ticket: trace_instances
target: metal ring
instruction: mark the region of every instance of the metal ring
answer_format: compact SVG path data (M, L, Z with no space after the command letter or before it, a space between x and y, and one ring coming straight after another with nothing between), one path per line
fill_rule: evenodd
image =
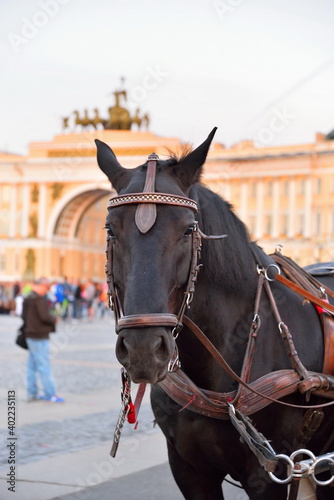
M263 267L260 267L259 263L258 265L257 263L257 267L256 267L258 275L259 275L265 271Z
M268 473L268 474L273 481L279 484L285 484L289 483L292 479L293 477L292 473L285 479L280 479L271 472ZM276 457L278 459L282 459L286 461L291 468L291 470L292 470L294 466L294 462L292 461L290 457L284 454L277 454Z
M275 281L275 276L274 278L270 278L268 275L268 271L271 266L277 270L277 274L281 274L281 272L279 266L275 264L271 264L265 269L264 273L265 277L268 281Z
M311 475L315 483L320 486L325 486L330 485L333 481L334 483L334 475L332 475L330 479L323 481L317 479L315 475L316 473L316 467L323 461L329 462L333 464L334 464L334 459L330 458L319 458L317 459L316 459L313 465L313 469Z
M193 293L189 292L188 292L186 300L186 304L188 309L190 308L190 305L193 299Z
M304 454L310 456L308 457L315 461L316 459L316 457L310 450L306 449L298 449L300 450L295 450L290 456L291 459L294 460L294 458L300 454Z
M181 329L178 324L177 326L175 326L172 330L172 335L174 339L175 340L176 340L181 330Z

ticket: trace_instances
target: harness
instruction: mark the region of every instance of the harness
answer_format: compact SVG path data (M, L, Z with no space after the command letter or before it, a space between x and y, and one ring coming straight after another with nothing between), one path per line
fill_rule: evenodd
M177 314L163 313L124 315L118 293L113 280L113 242L111 236L107 235L106 266L109 306L114 310L117 334L124 328L138 328L150 326L163 326L171 328L176 339L185 324L224 369L238 384L238 390L227 393L219 393L202 389L196 386L182 370L179 360L177 346L169 364L167 377L158 384L168 396L184 408L209 417L221 419L229 419L255 454L264 468L271 474L271 478L277 482L283 482L273 474L278 461L283 458L292 468L292 472L285 482L308 475L315 475L315 461L320 462L323 471L325 461L328 466L326 470L330 470L334 462L334 453L327 457L322 456L317 459L312 455L309 460L311 464L306 472L306 465L302 466L303 473L297 474L294 459L299 453L295 452L290 457L276 454L267 440L253 426L248 416L274 402L286 406L305 409L315 412L334 403L333 401L316 405L296 405L279 400L285 396L298 392L306 395L307 402L312 394L327 398L334 399L334 378L329 370L334 374L334 357L325 360L325 373L309 372L301 363L288 328L281 319L270 285L271 281L277 280L293 289L321 308L324 317L334 313L334 307L327 302L326 292L334 293L326 289L313 278L312 292L295 283L298 272L292 272L290 261L277 252L273 257L276 264L270 264L268 268L263 268L259 262L257 268L259 276L252 323L250 328L246 352L240 377L236 374L198 326L185 314L192 302L198 273L202 239L219 239L227 235L209 236L203 234L195 221L192 237L190 270L182 302ZM263 290L265 290L278 325L278 329L290 360L292 368L270 373L249 384L249 379L258 330L261 322L259 312L260 303ZM198 212L197 202L187 197L155 192L155 181L158 156L154 153L148 157L146 178L143 192L120 195L110 199L107 210L117 206L136 204L135 224L143 235L153 227L157 216L156 204L185 207ZM135 412L135 422L146 384L140 383L135 405L132 405L130 393L130 378L123 368L123 386L121 411L116 427L111 455L115 457L125 419L130 410ZM289 279L281 274L281 269L289 275ZM334 337L332 336L331 350L333 354ZM272 270L276 271L276 276L271 278ZM320 297L313 294L315 290L320 293ZM315 432L320 424L313 427ZM330 481L334 481L334 471ZM324 483L316 479L317 484Z

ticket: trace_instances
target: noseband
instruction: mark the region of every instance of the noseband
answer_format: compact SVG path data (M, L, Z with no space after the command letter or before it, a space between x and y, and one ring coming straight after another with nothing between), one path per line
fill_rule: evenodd
M202 238L203 234L199 229L196 221L192 235L192 253L190 269L186 287L181 305L178 314L164 313L154 313L131 315L124 315L118 294L117 289L114 284L113 275L113 241L111 236L107 235L107 242L106 255L107 259L106 266L106 272L108 288L109 306L114 311L116 323L116 332L119 333L122 329L160 326L172 328L175 339L182 328L182 323L183 317L193 298L197 276L200 267L198 264L200 257ZM135 221L136 225L140 232L144 234L150 230L154 224L157 216L157 212L156 205L159 204L189 208L196 213L198 211L196 202L190 198L186 197L163 193L155 192L155 182L157 162L159 158L154 152L148 158L146 178L143 193L134 193L117 196L110 199L108 205L108 210L118 206L136 204L138 205L136 210Z

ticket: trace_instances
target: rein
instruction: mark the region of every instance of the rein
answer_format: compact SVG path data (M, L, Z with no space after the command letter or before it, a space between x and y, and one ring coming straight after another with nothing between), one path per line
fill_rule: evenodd
M248 344L240 378L233 370L215 347L198 326L185 315L186 309L190 307L195 290L195 285L200 267L199 262L201 252L202 238L209 239L221 239L227 235L208 236L202 233L196 221L192 235L192 254L189 275L182 302L177 314L163 312L159 313L128 315L124 315L117 290L114 284L112 268L113 256L113 246L112 237L108 235L106 253L107 259L106 268L109 302L109 306L114 310L116 322L116 332L119 333L122 329L161 326L172 328L173 335L176 339L184 324L189 328L229 375L239 384L239 388L233 400L233 404L237 403L243 390L250 391L257 396L282 405L297 408L319 408L334 404L334 402L320 405L296 405L280 401L276 398L258 391L248 383L258 329L260 325L260 317L258 313L261 298L262 288L266 290L270 303L278 324L278 328L284 343L294 371L299 375L299 382L308 380L310 375L300 361L294 346L291 334L281 319L269 283L273 279L268 277L268 271L258 266L259 280L255 303L254 316L250 331ZM108 205L108 210L123 205L137 204L135 222L139 231L144 234L151 229L157 218L156 204L185 207L197 212L197 202L187 197L162 193L154 191L158 156L153 152L148 158L146 178L143 192L119 195L110 199ZM327 391L333 389L333 378L324 375L312 373L313 379L320 389ZM180 369L177 348L170 363L167 379L173 371ZM320 299L315 298L315 302L329 311L328 303ZM310 387L303 392L310 394ZM275 278L282 278L279 272Z
M275 278L286 285L280 274L278 266L271 264L267 269L257 266L259 278L255 301L253 320L250 329L246 352L240 376L236 374L216 348L203 332L185 313L192 301L200 265L202 239L221 239L228 235L206 236L195 221L192 233L191 260L188 278L180 308L177 314L166 312L128 315L124 314L118 292L113 279L113 238L108 234L106 253L106 270L108 289L109 307L114 310L117 334L123 329L151 327L155 326L171 328L175 340L185 324L222 367L238 384L238 389L232 393L218 393L201 389L194 384L181 369L178 354L177 345L168 366L168 373L165 379L158 384L169 396L182 406L180 411L188 407L193 411L215 418L229 418L254 452L262 465L266 464L267 470L273 471L277 460L268 442L252 426L244 414L250 415L273 402L284 406L303 409L317 409L333 405L334 401L318 405L298 405L285 402L278 399L296 392L305 393L307 402L311 393L327 397L333 397L334 377L328 375L307 371L300 361L288 328L281 319L269 282L274 280L268 276L269 267L275 267L279 272ZM263 288L266 292L282 339L291 363L292 369L270 373L251 383L249 381L257 334L260 324L259 308ZM110 199L108 205L108 211L116 207L136 204L135 223L140 233L145 234L154 226L157 216L157 204L188 208L197 213L198 209L196 201L184 196L155 192L155 182L158 157L154 152L148 157L146 178L143 192L119 195ZM121 412L116 427L111 455L115 457L124 421L131 408L130 386L131 382L126 373L123 391ZM136 421L141 400L145 391L146 383L140 384L134 408L134 420ZM324 300L319 299L312 301L327 311L334 311ZM307 298L312 300L311 293Z

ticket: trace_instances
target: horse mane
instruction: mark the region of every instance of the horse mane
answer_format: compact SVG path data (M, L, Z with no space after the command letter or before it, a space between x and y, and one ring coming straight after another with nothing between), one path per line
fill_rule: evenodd
M255 275L254 271L255 262L251 246L256 245L251 242L249 234L245 225L236 215L231 204L199 182L191 188L189 195L196 200L199 206L198 220L200 229L207 235L227 234L226 238L219 240L203 240L202 257L201 261L204 266L206 274L211 282L215 283L231 293L249 293L254 291Z

